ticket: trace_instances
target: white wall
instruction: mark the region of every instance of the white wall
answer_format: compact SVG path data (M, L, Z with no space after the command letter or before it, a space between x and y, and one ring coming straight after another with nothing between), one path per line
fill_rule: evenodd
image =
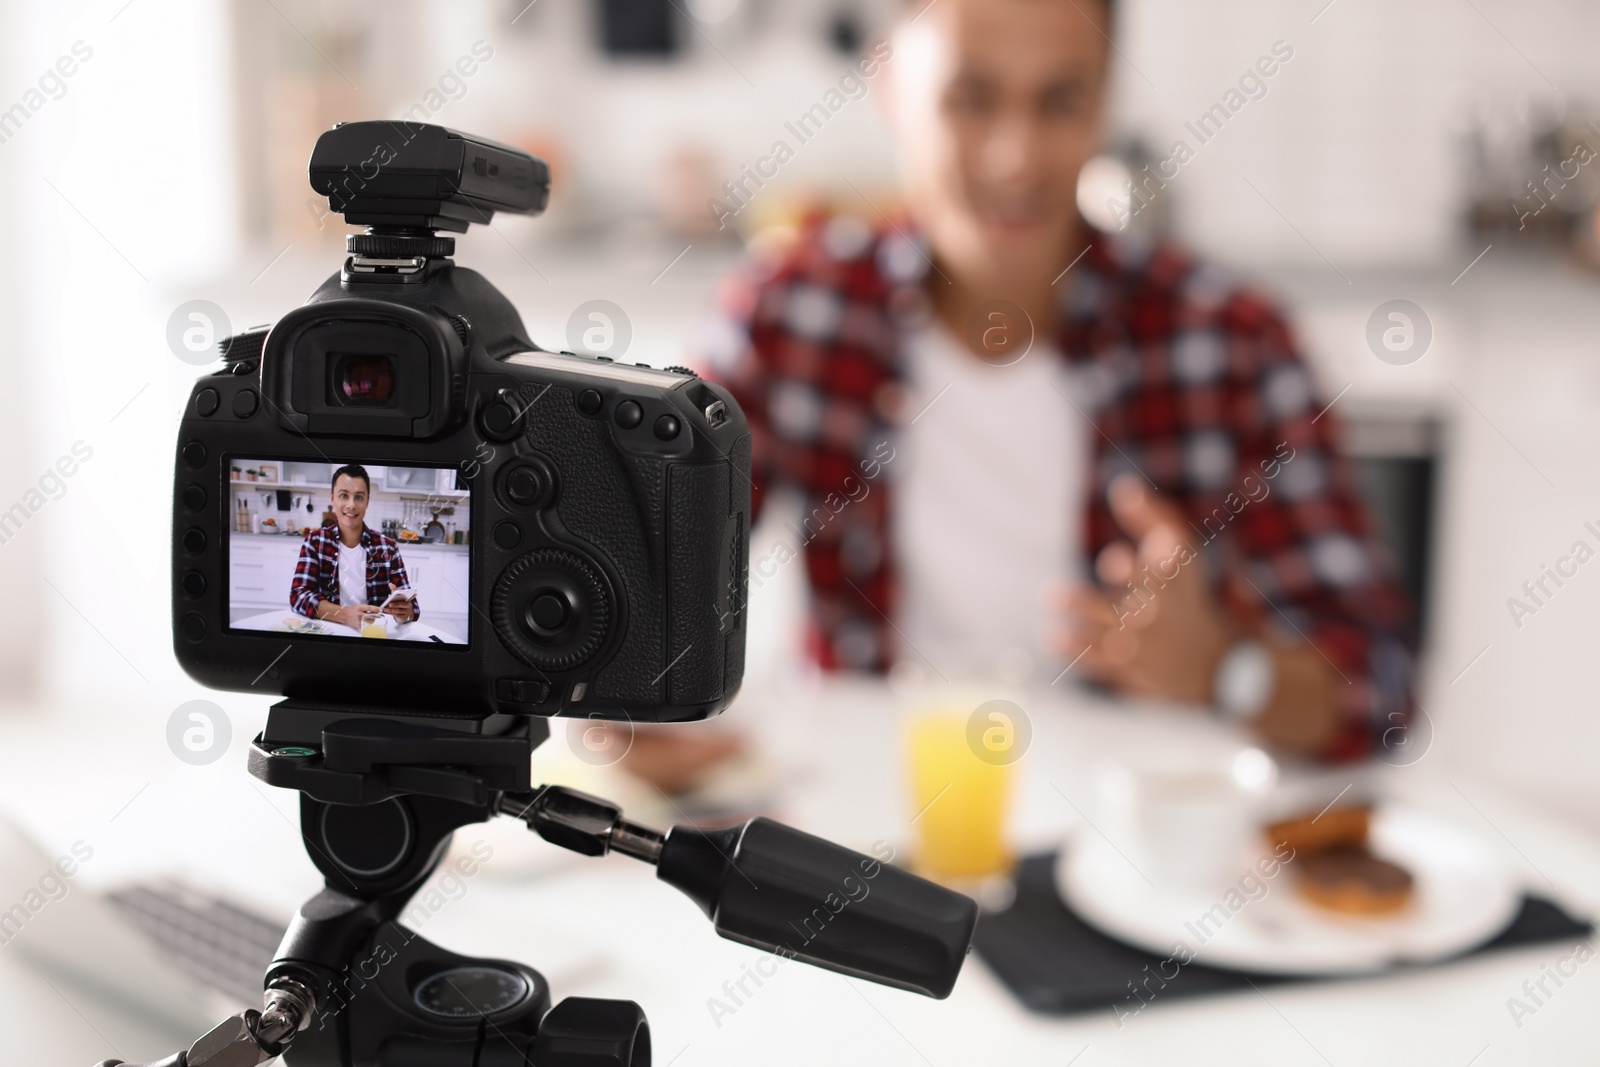
M35 475L36 451L31 444L33 424L29 416L34 364L38 358L32 321L21 313L28 303L20 289L26 276L27 251L13 230L12 247L0 260L0 323L6 323L0 349L0 513L21 502ZM0 544L0 588L13 609L0 615L0 697L24 696L33 688L42 640L36 621L43 584L38 580L37 563L40 539L37 530L21 532ZM27 56L18 39L23 14L12 5L0 5L0 83L9 87L20 83ZM0 203L13 204L30 160L26 138L15 138L0 146Z
M1578 540L1599 553L1600 506L1595 457L1600 454L1600 305L1594 280L1514 264L1486 273L1463 315L1471 356L1451 378L1459 389L1454 407L1453 453L1440 529L1444 549L1436 604L1442 627L1423 701L1436 720L1438 757L1453 769L1507 783L1576 819L1600 828L1600 654L1600 561L1578 565L1571 555ZM1559 585L1546 574L1562 560L1568 575ZM1522 585L1543 580L1543 589L1530 598ZM1512 610L1513 599L1535 610L1532 615Z
M1508 107L1521 97L1563 94L1600 96L1600 74L1592 48L1600 36L1600 7L1577 0L1409 0L1379 4L1370 0L1278 0L1244 0L1199 4L1175 0L1126 0L1122 37L1126 61L1117 63L1119 119L1165 151L1176 136L1198 143L1181 128L1228 90L1255 59L1281 39L1295 54L1268 83L1268 95L1246 105L1217 138L1201 148L1174 185L1181 234L1200 249L1234 261L1289 260L1321 263L1323 255L1342 268L1361 263L1428 261L1454 252L1462 178L1456 163L1453 123L1474 97Z
M18 546L34 553L32 564L45 586L4 614L47 638L47 664L57 678L82 680L87 650L103 655L111 675L96 680L142 687L178 674L170 653L168 573L173 426L197 369L177 359L164 340L176 279L206 275L237 255L232 148L222 90L227 34L215 5L93 3L85 5L6 5L15 32L5 34L13 59L2 92L7 106L61 56L87 53L59 98L44 105L0 154L7 176L14 300L26 333L26 344L6 346L7 374L24 370L27 438L23 472L30 477L77 449L93 453L66 482L65 492L31 519L19 543L0 546L0 567Z

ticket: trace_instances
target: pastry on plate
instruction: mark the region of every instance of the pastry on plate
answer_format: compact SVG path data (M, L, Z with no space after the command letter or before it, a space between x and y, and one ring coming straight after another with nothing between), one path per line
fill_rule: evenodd
M1322 908L1342 914L1361 916L1384 916L1401 911L1412 899L1414 888L1412 875L1397 864L1376 857L1364 847L1341 846L1327 850L1298 855L1291 865L1298 871L1298 888L1303 897Z
M1355 807L1339 808L1276 823L1267 827L1265 832L1270 844L1280 853L1285 844L1298 856L1343 847L1363 847L1368 839L1372 808L1364 805Z

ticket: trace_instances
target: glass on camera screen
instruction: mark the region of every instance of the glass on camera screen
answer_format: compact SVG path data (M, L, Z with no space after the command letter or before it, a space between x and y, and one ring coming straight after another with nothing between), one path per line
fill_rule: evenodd
M227 502L229 509L229 629L305 636L417 642L426 645L466 645L469 638L470 492L454 468L230 457Z

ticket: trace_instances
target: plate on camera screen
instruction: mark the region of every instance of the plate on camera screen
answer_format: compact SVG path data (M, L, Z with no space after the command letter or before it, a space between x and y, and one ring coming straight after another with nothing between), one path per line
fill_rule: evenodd
M390 465L374 461L320 462L284 457L229 456L227 466L253 480L230 479L224 497L230 519L227 616L229 629L318 640L399 640L428 647L468 645L470 616L471 494L454 468ZM327 612L322 604L370 603L375 614L394 598L389 589L404 588L418 610L414 621L401 621L391 603L389 616L346 622L313 617ZM279 527L296 527L293 537L250 532Z

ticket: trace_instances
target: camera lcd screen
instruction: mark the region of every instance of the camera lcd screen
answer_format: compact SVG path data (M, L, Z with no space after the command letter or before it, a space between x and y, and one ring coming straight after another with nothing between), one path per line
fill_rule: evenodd
M469 489L453 468L230 457L227 502L230 509L228 626L233 630L319 638L407 641L429 647L466 645L469 639L471 530Z

